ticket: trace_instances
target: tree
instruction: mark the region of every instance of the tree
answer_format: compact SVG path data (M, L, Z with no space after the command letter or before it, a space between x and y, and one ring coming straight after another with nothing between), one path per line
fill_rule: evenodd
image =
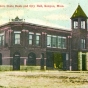
M58 68L62 69L63 65L62 57L61 53L57 52L55 52L54 55L54 67L55 65L57 69Z

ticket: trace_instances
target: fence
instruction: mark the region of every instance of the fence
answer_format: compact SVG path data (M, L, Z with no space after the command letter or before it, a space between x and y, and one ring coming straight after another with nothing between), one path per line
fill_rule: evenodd
M26 57L20 57L20 63L19 61L20 66L20 70L23 71L27 71L40 70L41 68L41 59L37 58L36 60L36 64L29 64L32 63L34 62L31 60L30 59L30 63L28 62L28 58ZM2 57L2 65L0 65L0 71L13 71L13 57ZM44 69L46 69L46 66L44 66Z

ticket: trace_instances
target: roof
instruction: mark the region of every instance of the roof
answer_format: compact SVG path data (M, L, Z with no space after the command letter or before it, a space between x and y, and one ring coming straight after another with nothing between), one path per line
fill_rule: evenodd
M0 25L0 29L4 29L8 28L6 29L10 28L10 27L15 25L16 27L16 25L20 26L25 25L23 26L33 27L39 29L39 28L42 29L53 31L55 31L67 33L71 33L71 31L69 30L58 28L51 27L43 25L34 24L26 22L9 22L9 23L2 25Z
M76 9L71 18L72 20L72 18L81 17L87 18L87 16L79 4L77 8L78 9Z

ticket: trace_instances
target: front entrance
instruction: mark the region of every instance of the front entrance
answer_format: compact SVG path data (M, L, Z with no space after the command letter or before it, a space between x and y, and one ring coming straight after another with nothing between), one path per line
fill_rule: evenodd
M82 71L86 71L87 69L87 63L88 65L87 60L88 56L87 58L87 53L85 53L79 52L78 55L78 70Z
M82 70L85 71L86 69L86 55L82 55Z
M47 57L46 62L46 69L53 69L54 67L54 66L53 62L54 64L53 55L54 57L53 52L47 52L46 55L46 59Z
M13 56L13 70L20 70L20 53L19 52L15 52Z
M41 53L41 70L44 70L44 53Z
M46 64L47 70L49 68L50 69L51 68L63 70L67 70L69 66L66 64L68 64L68 60L69 56L68 58L68 53L64 53L56 52L52 53L54 52L47 52L46 55L47 55Z
M2 65L2 54L0 52L0 65Z
M35 53L32 52L28 54L28 63L26 63L30 66L35 66L36 64L36 57Z

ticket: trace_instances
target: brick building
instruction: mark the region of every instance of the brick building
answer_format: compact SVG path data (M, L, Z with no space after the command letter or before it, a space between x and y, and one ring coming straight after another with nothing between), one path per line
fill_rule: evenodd
M68 31L63 29L55 28L50 28L52 27L38 25L25 22L24 21L23 19L20 19L17 17L10 22L9 22L6 24L0 26L0 64L3 65L13 65L13 69L20 69L20 65L39 66L44 64L45 65L47 69L57 68L57 67L64 70L88 70L88 45L87 24L87 17L79 4L77 8L71 17L72 31Z

